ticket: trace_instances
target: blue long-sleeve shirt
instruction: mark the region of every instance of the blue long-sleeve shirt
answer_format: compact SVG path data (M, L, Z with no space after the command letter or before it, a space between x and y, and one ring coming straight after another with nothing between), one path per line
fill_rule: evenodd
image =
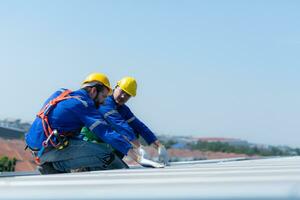
M151 130L142 122L137 118L125 104L121 105L118 105L115 101L113 97L114 96L110 96L106 98L104 105L101 105L99 109L100 111L103 115L105 120L119 133L123 135L131 141L135 139L136 139L135 133L136 133L142 136L148 144L152 144L157 138Z
M49 112L48 117L49 123L52 129L56 129L60 133L67 133L71 135L70 137L75 136L79 134L82 127L88 127L94 134L105 142L112 145L116 149L126 155L129 150L132 146L123 136L115 131L111 127L104 119L102 115L96 107L93 101L89 96L87 92L84 89L80 89L69 94L75 98L66 99L60 102ZM38 116L34 121L31 127L25 137L26 142L28 146L32 149L40 149L42 146L42 142L45 141L46 137L43 130L42 121ZM45 105L51 100L55 98L60 95L63 90L59 90L52 95L44 104Z

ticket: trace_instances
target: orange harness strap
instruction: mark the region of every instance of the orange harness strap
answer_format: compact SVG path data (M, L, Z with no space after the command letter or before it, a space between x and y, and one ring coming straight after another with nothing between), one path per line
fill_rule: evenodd
M65 90L58 96L52 100L41 109L37 115L40 119L41 118L44 131L45 135L48 138L44 141L43 146L46 146L48 142L49 141L53 147L57 148L61 145L58 143L59 144L55 144L55 143L51 138L53 134L56 136L57 132L52 129L49 123L48 118L48 113L60 102L67 99L73 98L74 97L68 95L73 91L69 90Z

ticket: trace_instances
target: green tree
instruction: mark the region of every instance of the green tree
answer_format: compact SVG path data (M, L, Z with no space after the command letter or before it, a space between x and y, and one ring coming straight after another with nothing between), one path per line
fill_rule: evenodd
M256 146L253 147L249 146L237 146L231 145L227 143L217 142L208 142L198 141L197 143L189 144L189 147L193 150L207 151L220 152L231 153L244 154L252 156L252 155L271 156L287 156L292 155L291 152L296 152L298 156L299 154L300 156L300 149L295 148L297 149L288 148L285 151L277 147L273 146L268 147L268 148L264 147L260 148Z
M15 170L16 160L17 162L16 158L10 159L6 156L5 156L1 158L0 159L0 172L7 171L13 171Z

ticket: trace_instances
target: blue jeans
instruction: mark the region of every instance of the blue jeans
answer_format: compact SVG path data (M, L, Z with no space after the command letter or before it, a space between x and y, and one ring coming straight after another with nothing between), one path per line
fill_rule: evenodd
M50 149L46 149L40 159L42 164L52 164L55 170L59 172L70 172L71 170L82 169L90 171L95 170L101 170L116 169L129 168L126 164L112 152L112 148L106 144L97 144L88 142L81 140L69 139L69 145L65 148L61 150L50 147Z

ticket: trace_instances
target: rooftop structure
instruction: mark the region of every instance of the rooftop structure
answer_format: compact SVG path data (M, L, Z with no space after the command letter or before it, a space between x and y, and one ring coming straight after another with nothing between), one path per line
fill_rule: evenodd
M0 199L111 199L190 199L294 199L300 199L300 157L281 157L276 158L249 160L237 159L199 161L180 163L172 163L171 166L161 169L135 168L136 169L102 171L75 173L69 174L47 175L32 175L0 178Z

